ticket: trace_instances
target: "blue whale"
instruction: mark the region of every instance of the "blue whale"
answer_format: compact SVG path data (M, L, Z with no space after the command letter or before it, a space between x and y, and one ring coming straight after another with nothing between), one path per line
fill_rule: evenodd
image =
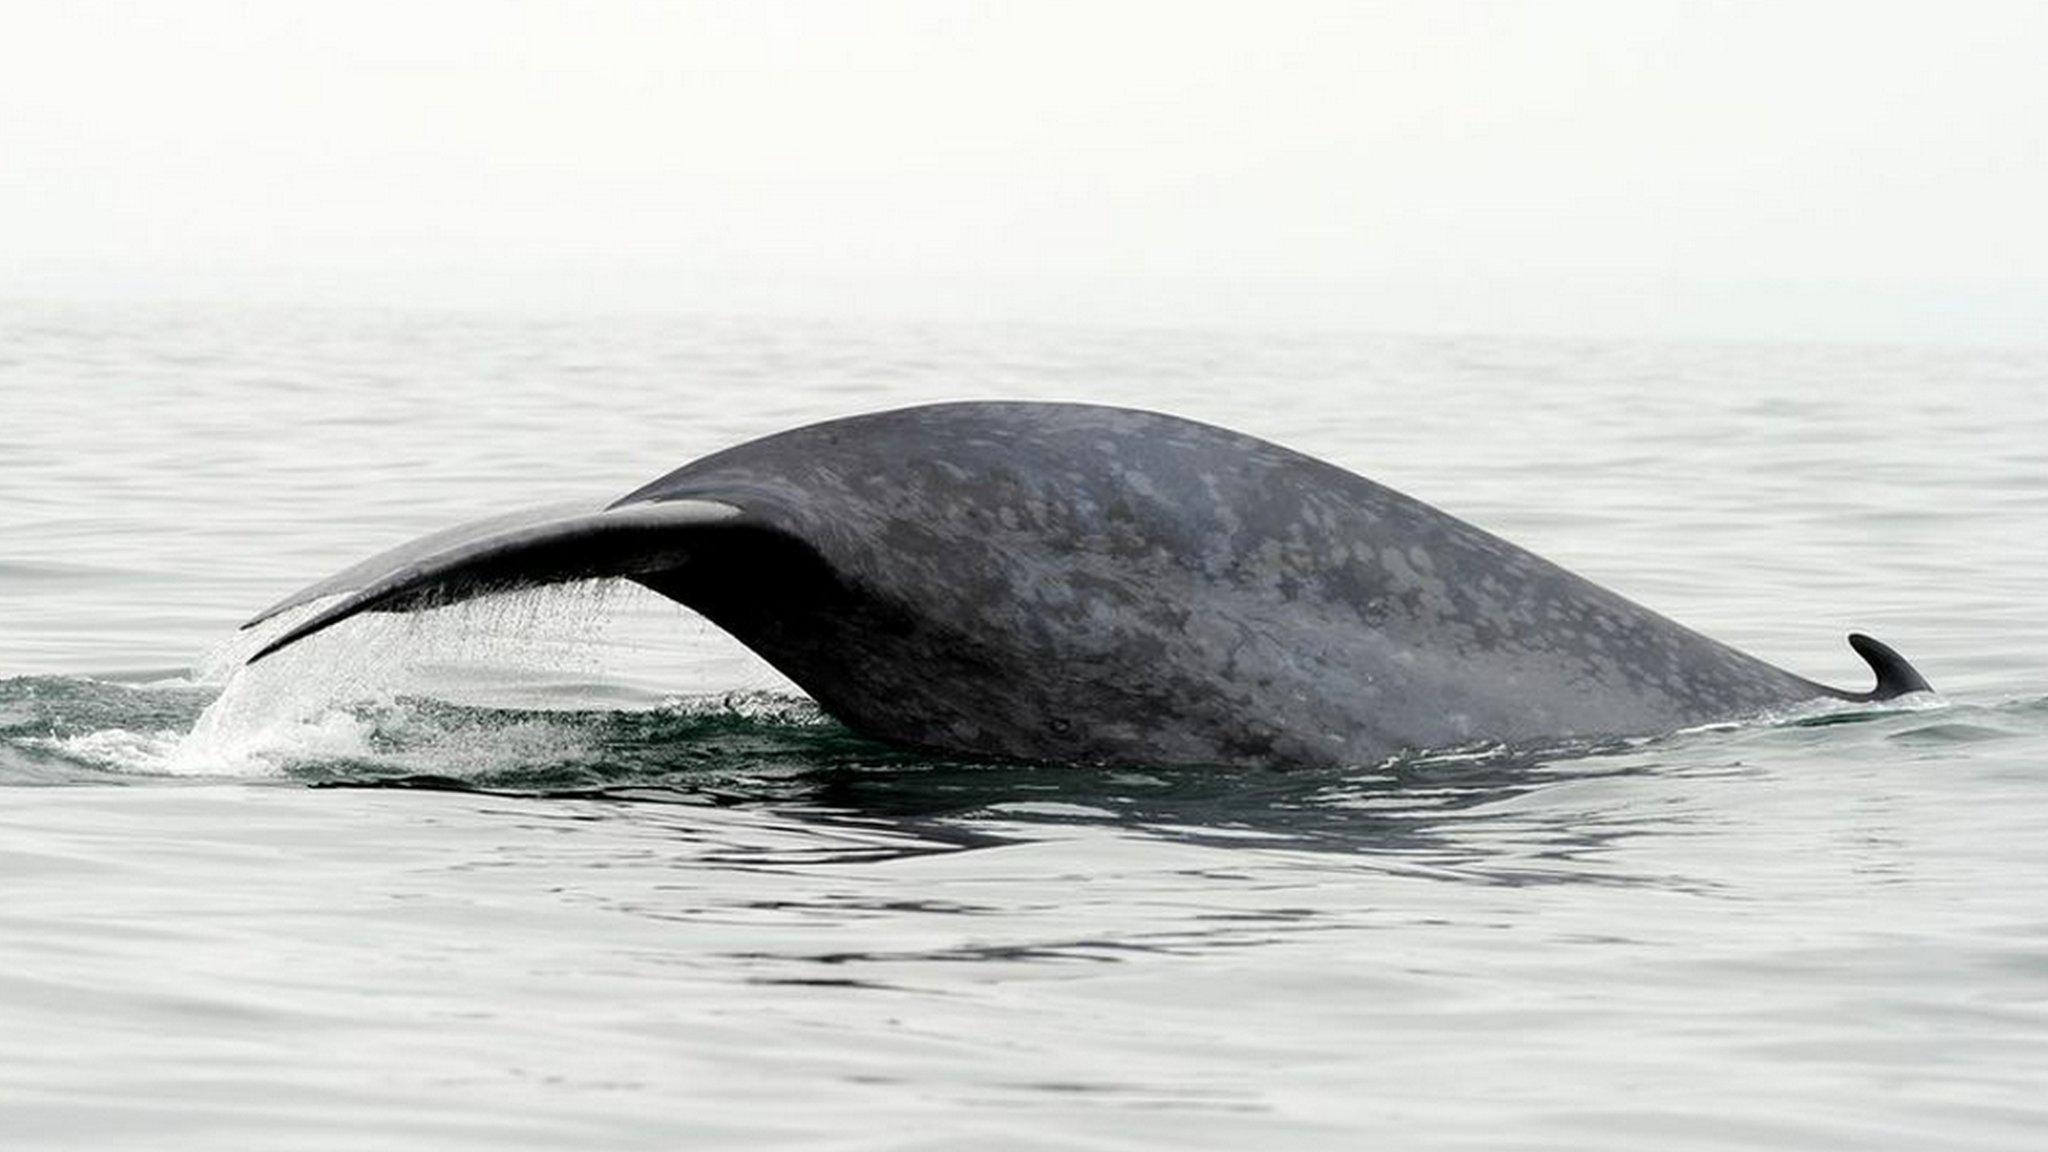
M823 422L752 441L692 462L607 505L530 510L467 524L402 545L288 597L248 623L339 596L256 651L252 663L364 611L414 611L500 591L573 580L628 578L697 611L766 659L851 729L896 744L947 753L1073 763L1311 766L1373 763L1404 750L1658 733L1826 698L1871 702L1929 687L1891 648L1860 634L1848 639L1877 675L1871 691L1830 689L1719 643L1444 512L1339 467L1250 436L1169 415L1094 405L994 402L926 405Z

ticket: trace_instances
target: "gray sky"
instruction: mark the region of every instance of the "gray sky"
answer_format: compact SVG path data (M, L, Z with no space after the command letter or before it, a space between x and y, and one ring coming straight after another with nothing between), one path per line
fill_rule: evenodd
M2048 342L2048 7L2036 4L1466 4L762 3L122 3L11 5L0 18L0 296L269 298L490 306L691 308L1583 334Z

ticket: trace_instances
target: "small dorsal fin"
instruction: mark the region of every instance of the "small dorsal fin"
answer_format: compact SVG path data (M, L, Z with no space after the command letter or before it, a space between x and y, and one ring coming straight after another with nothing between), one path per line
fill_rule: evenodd
M1875 688L1860 698L1873 701L1883 701L1917 691L1930 691L1931 687L1924 677L1898 653L1887 645L1865 634L1853 633L1848 636L1849 644L1871 667L1878 679Z

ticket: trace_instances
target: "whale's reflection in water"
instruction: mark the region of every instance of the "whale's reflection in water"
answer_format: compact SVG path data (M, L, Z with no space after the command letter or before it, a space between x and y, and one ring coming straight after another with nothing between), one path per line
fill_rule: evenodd
M710 810L746 815L777 835L699 845L697 863L747 868L852 865L1001 847L1112 837L1293 858L1295 863L1489 885L1584 883L1687 888L1693 880L1625 865L1612 850L1637 836L1683 834L1690 823L1712 819L1712 807L1688 803L1703 778L1742 774L1745 746L1796 747L1809 725L1857 723L1899 727L1894 712L1838 714L1770 725L1728 726L1648 740L1589 741L1520 748L1493 746L1415 753L1367 767L1305 770L1097 767L961 761L920 755L861 739L794 699L755 697L683 704L644 712L534 712L473 708L416 700L387 706L374 722L364 756L295 763L290 774L317 787L429 790L555 803L521 808L563 819L625 821L690 843L704 831ZM417 763L448 763L448 744L459 739L475 749L496 747L485 766L462 775L412 770Z

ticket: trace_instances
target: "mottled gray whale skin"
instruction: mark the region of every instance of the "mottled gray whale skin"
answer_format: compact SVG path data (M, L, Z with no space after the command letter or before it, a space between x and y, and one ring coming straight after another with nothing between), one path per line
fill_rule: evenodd
M329 595L344 596L262 648L251 662L364 610L410 610L531 584L623 575L698 611L768 660L850 728L890 742L952 753L1065 762L1306 766L1372 763L1405 749L1656 733L1822 698L1877 700L1928 687L1897 653L1862 635L1850 639L1879 676L1871 692L1832 690L1716 642L1448 514L1338 467L1247 435L1163 414L1091 405L989 402L924 406L834 420L758 439L686 465L603 508L536 509L438 533L370 560L285 600L250 623Z

